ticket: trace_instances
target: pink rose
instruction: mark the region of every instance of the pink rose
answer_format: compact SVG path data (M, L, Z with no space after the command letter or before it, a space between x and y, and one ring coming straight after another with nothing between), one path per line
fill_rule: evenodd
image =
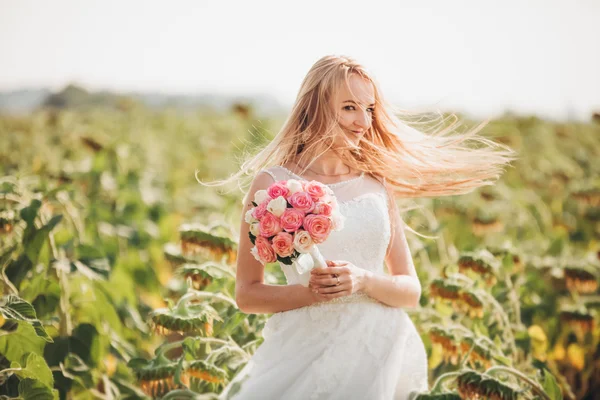
M269 237L273 236L282 231L279 218L269 212L265 212L264 216L260 219L259 223L259 227L260 235L264 237Z
M279 181L272 184L267 190L268 195L273 199L275 199L280 196L282 196L287 199L290 193L290 191L287 186L287 181L283 180L285 181Z
M306 213L311 212L314 208L315 204L310 195L306 192L298 192L289 197L288 201L294 208Z
M293 254L294 250L293 241L293 236L286 232L279 232L272 240L272 248L279 256L283 257L287 257Z
M252 214L252 215L256 220L260 220L264 215L266 213L268 204L270 200L269 198L261 203L256 207L255 208Z
M257 251L257 253L260 259L264 264L274 262L276 261L276 257L275 252L271 246L269 240L263 237L259 236L256 239L255 244Z
M314 202L322 198L326 194L326 190L325 186L321 183L313 180L314 181L307 182L304 186L306 192L310 195Z
M309 234L315 243L321 243L325 241L332 229L331 219L327 217L328 216L311 214L305 217L304 222L304 228Z
M332 205L327 203L319 202L317 202L313 211L313 213L321 215L330 216L331 216L333 209Z
M287 208L281 216L280 221L282 228L287 232L294 232L302 226L304 218L304 212L300 210L292 208Z

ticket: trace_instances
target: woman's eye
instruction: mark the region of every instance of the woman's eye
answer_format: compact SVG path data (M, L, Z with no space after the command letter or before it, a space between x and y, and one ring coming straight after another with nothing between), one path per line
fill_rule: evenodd
M354 110L354 106L352 106L348 105L350 106L346 106L345 105L344 110L352 111ZM368 108L368 112L373 113L375 109L373 108Z

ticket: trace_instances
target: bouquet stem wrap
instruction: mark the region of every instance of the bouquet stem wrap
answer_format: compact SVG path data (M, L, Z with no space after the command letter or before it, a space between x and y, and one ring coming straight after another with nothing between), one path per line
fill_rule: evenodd
M317 246L315 246L317 245L313 246L309 254L310 254L313 260L314 264L313 268L323 268L327 267L327 265L326 260L325 260Z
M293 265L300 276L300 282L303 286L308 287L308 283L310 278L310 271L314 268L322 268L327 267L326 261L325 259L316 245L313 245L309 253L305 253L299 256L293 263Z

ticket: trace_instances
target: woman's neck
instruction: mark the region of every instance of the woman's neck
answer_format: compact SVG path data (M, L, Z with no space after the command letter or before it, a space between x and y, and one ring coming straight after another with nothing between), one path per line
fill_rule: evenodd
M352 173L352 169L341 160L334 152L329 150L311 161L302 161L301 163L295 162L295 163L299 168L308 170L315 174L326 176L332 176L347 175Z

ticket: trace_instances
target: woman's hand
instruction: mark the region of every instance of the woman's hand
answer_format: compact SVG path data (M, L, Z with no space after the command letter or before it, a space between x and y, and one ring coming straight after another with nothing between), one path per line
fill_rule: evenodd
M327 260L328 267L324 268L313 268L311 271L311 277L309 281L309 287L317 297L317 300L326 301L338 297L346 296L360 291L364 288L365 280L369 271L359 268L350 262L341 260L335 261ZM339 278L339 285L336 285L338 281L336 274Z

